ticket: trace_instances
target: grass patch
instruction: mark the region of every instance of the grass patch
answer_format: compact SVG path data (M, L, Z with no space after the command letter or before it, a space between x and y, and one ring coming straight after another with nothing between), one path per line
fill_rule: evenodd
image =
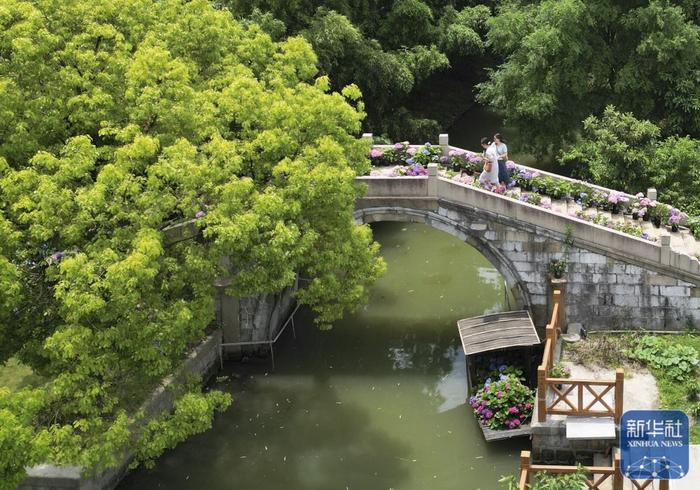
M634 369L645 364L630 358L628 352L633 349L637 341L643 337L638 334L625 334L615 335L598 334L589 336L587 340L571 344L566 344L562 359L579 364L589 366L593 365L608 368L623 368ZM692 374L680 380L673 378L669 373L670 369L648 365L647 367L656 379L659 392L660 408L683 410L688 414L692 424L694 419L693 415L700 407L700 401L694 399L689 395L694 387L700 385L700 368L696 367ZM656 336L660 341L661 346L671 348L675 346L689 346L695 349L700 357L700 336L688 334L681 335L662 335ZM700 425L696 423L691 428L690 441L694 444L700 444Z
M0 367L0 387L8 388L11 391L15 391L25 387L35 387L43 384L47 379L34 373L31 368L23 364L14 358L10 358L6 364Z
M574 343L564 343L564 350L562 354L563 360L586 366L596 366L606 368L625 368L636 369L640 367L640 363L629 358L625 352L631 347L634 336L629 334L615 335L596 334L589 336L586 340Z

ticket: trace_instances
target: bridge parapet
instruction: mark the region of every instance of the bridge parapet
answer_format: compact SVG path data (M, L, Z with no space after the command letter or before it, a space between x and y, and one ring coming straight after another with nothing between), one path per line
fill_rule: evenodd
M700 284L700 263L696 258L671 249L670 236L662 236L659 242L652 242L587 221L583 221L535 205L441 177L436 174L420 177L396 177L366 176L358 177L357 181L367 184L367 193L358 202L358 209L380 205L425 209L437 209L439 200L492 214L494 221L504 217L565 236L568 226L576 243L588 249L634 264L654 269L696 284ZM438 165L430 164L435 171Z

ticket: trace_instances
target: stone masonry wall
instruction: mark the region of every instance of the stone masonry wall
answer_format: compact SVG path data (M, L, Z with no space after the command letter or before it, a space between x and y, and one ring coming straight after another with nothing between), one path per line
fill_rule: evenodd
M568 286L565 296L566 314L568 322L580 322L590 330L645 328L653 330L679 330L700 323L700 288L693 284L667 276L662 273L625 262L624 257L612 257L581 247L575 240L569 254ZM472 245L488 258L503 275L520 306L531 310L536 324L542 326L546 324L550 307L551 290L549 285L548 266L551 260L563 258L564 252L564 235L500 215L436 199L432 205L423 201L418 202L415 207L376 206L376 202L361 202L355 214L357 221L367 223L378 221L403 221L422 222L447 232Z

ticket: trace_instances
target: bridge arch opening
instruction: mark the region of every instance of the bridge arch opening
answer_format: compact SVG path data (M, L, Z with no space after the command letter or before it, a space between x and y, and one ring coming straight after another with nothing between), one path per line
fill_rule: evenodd
M470 245L485 257L497 270L503 278L515 304L511 305L513 310L522 309L532 311L532 305L530 297L518 272L509 259L489 241L465 226L446 216L439 215L433 212L413 209L391 207L393 208L367 208L355 211L354 215L355 221L359 224L368 224L388 221L425 224L435 229L445 232Z

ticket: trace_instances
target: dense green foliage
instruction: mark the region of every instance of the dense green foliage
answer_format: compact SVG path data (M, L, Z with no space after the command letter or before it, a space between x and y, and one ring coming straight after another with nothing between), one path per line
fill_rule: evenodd
M633 342L632 348L628 350L628 355L633 359L643 362L655 369L663 371L665 376L676 381L683 382L695 377L699 360L699 353L693 346L674 343L670 343L661 338L653 336L644 336Z
M579 177L592 180L604 186L625 189L630 192L646 192L647 187L655 187L659 192L659 200L676 206L690 214L700 214L700 140L687 137L671 136L663 138L660 128L648 120L639 120L630 113L622 113L609 105L601 117L591 116L584 121L583 133L580 139L562 155L562 161L574 170Z
M214 318L214 280L222 275L233 278L229 293L239 295L273 292L291 284L299 272L309 281L297 299L316 310L318 324L325 327L366 298L367 286L384 268L368 227L354 225L351 213L359 191L353 177L368 167L366 144L357 139L364 113L359 90L353 85L331 93L329 79L317 76L316 57L309 43L296 36L276 43L255 24L242 25L204 0L60 0L6 0L0 7L0 347L0 362L14 355L51 380L40 389L0 393L1 440L0 482L12 482L21 477L23 467L43 458L59 463L79 463L91 471L114 463L119 453L131 446L132 411L154 382L169 374ZM171 421L177 427L183 417L199 419L196 429L226 402L206 403L202 395L191 395ZM166 223L195 219L202 232L196 239L167 244L161 229ZM185 436L183 428L144 451L147 458ZM151 436L168 425L167 421L147 428Z
M586 483L587 479L586 471L583 467L579 467L575 473L560 475L550 474L542 472L535 473L527 490L580 490L587 487ZM508 490L519 490L518 477L514 475L511 475L501 478L500 483L504 483L504 487Z
M505 0L499 4L496 15L489 20L488 46L505 61L491 72L489 80L480 86L480 99L504 111L507 120L515 124L524 135L523 140L535 149L558 148L562 144L573 140L582 120L592 114L599 114L608 103L658 124L664 134L700 136L700 16L695 2L661 0L621 2L609 0L590 2L582 0L547 0L540 2Z
M142 463L149 468L154 466L154 460L166 450L174 447L185 440L192 434L200 433L211 428L211 421L215 412L225 410L231 403L230 397L218 391L213 391L203 396L198 396L191 393L186 394L175 402L175 407L172 414L165 414L148 422L139 435L140 439L135 456L136 463Z
M227 7L237 15L253 19L270 28L277 35L302 34L313 46L319 58L319 67L323 73L328 73L337 88L354 82L360 87L367 105L368 118L364 128L377 134L387 134L394 138L424 140L435 136L441 129L436 122L406 109L432 75L484 54L485 44L486 21L490 15L488 2L433 0L381 0L369 2L358 2L346 0L220 0L216 2Z

